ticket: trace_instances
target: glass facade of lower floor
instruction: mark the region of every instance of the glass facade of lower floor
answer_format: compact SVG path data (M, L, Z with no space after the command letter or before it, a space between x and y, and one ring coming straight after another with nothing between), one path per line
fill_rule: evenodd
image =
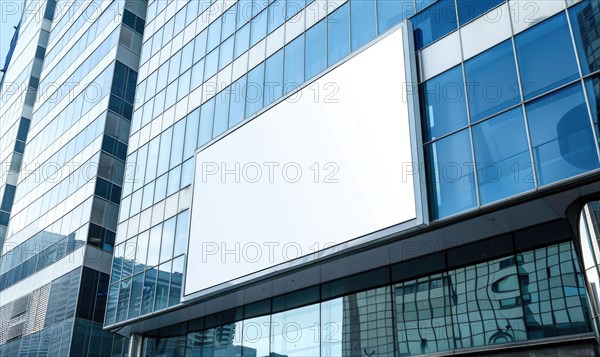
M592 333L592 327L584 280L573 243L566 241L481 262L340 296L336 293L352 286L352 278L376 283L402 276L411 265L394 266L267 300L243 307L148 333L143 342L143 356L372 356L405 356L502 345L554 337ZM435 254L420 262L430 267L455 264L451 254Z

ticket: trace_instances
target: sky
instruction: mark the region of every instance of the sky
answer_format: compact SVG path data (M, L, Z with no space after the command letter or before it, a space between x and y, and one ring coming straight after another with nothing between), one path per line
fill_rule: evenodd
M14 27L18 24L22 12L23 0L0 0L0 68L3 68L6 57L12 37L14 33Z

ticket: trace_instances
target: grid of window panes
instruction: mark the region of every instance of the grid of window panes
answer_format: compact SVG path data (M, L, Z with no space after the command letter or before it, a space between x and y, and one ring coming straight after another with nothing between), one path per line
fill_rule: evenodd
M84 267L76 269L21 298L0 307L0 320L5 328L0 330L0 355L5 356L47 355L58 356L82 356L86 355L109 356L116 336L102 329L109 275ZM21 338L15 339L13 331L17 331L20 323L24 326ZM79 288L81 282L83 288Z
M189 207L194 151L256 113L360 48L410 15L413 24L417 50L428 46L504 2L497 0L458 3L454 0L424 1L324 1L326 11L312 24L305 15L320 4L312 1L240 1L223 8L208 0L174 4L159 1L149 2L147 30L142 53L142 73L137 90L126 176L116 241L121 244ZM515 135L515 144L507 147L505 137L517 127L528 132L534 125L519 118L520 86L511 88L511 79L518 85L524 76L510 76L510 58L515 40L510 40L421 85L426 151L431 162L429 176L434 218L441 218L534 188L534 182L542 170L531 167L532 145L538 148L540 157L551 156L544 182L550 182L563 172L565 178L597 168L596 142L575 140L575 144L541 141L534 145L529 135ZM497 81L487 71L486 59L501 58L494 73L509 72L495 85L503 89L501 99L491 104L477 97L467 100L464 87L464 78L482 81ZM584 155L573 164L580 169L564 172L560 160L552 160L552 150L575 151ZM473 168L474 155L479 162L494 163L483 165L485 176ZM492 176L497 168L513 175ZM584 127L580 133L586 141L591 136ZM431 99L432 88L444 88ZM505 88L517 90L518 94L511 95ZM448 100L445 91L458 98ZM536 26L515 38L535 31ZM116 316L127 316L126 312L118 312ZM585 96L593 86L590 81Z
M178 304L180 301L184 263L184 253L186 248L189 210L186 210L116 246L114 255L105 321L105 325L111 325L115 323L145 315Z
M552 16L446 71L420 84L421 105L431 211L434 218L443 218L558 182L579 175L600 169L598 154L598 104L600 91L598 29L600 25L600 4L592 0L585 0Z
M55 65L50 64L44 72L46 76L54 76L66 71L71 73L62 85L55 88L61 98L68 95L74 97L71 101L61 102L51 93L52 98L37 107L24 161L36 169L23 175L18 187L8 242L4 249L3 263L0 269L0 291L47 267L87 243L110 252L113 248L129 130L137 73L121 62L112 60L108 54L115 53L115 47L120 46L136 53L140 50L132 39L137 37L140 42L143 34L135 26L141 19L127 9L123 9L123 26L112 17L119 12L119 3L103 2L101 7L94 7L89 16L72 19L67 35L80 36L74 46L64 50L70 53ZM93 71L100 72L90 83L80 81L94 75ZM86 26L74 30L73 26L81 26L81 18L86 19ZM95 38L102 30L107 37ZM52 179L46 180L48 171L53 173ZM72 89L70 81L75 81L79 84ZM138 2L137 12L145 3ZM49 110L57 115L47 117ZM74 11L79 11L77 5L73 3ZM88 56L82 56L87 50Z
M140 79L136 95L136 106L132 123L130 146L116 240L117 244L123 243L189 207L195 150L282 97L363 46L414 12L415 6L422 8L433 1L407 1L400 5L387 1L330 1L278 0L270 1L238 1L222 9L219 2L199 1L172 3L157 1L149 3L145 40L141 58L142 68L151 64L157 68ZM207 94L207 83L222 79L225 75L230 84L211 95ZM171 125L177 106L185 102L189 113ZM137 312L132 313L117 311L115 322L138 316ZM313 25L305 22L306 13L318 11ZM203 90L207 100L202 104L195 94ZM201 31L196 31L200 23L205 24ZM194 36L185 35L189 29Z
M494 346L516 342L592 332L584 281L572 243L566 242L407 281L298 307L297 296L281 296L228 312L164 329L144 339L143 356L200 355L204 357L241 355L256 356L350 356L369 355L380 356L415 355L477 347ZM305 301L319 298L319 288L300 291ZM290 309L281 311L282 306Z

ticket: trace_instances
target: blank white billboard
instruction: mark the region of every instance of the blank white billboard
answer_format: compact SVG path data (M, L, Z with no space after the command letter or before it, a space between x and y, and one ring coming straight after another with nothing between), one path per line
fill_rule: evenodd
M306 263L380 237L371 233L394 227L399 230L421 224L423 220L419 181L413 173L417 156L415 128L410 123L410 109L406 88L407 80L402 27L305 87L290 98L278 104L197 153L184 296L200 292L207 293L269 273Z

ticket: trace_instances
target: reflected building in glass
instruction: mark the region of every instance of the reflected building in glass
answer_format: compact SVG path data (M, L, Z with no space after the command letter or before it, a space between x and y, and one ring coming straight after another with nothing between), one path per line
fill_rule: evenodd
M107 1L46 1L13 2L23 14L11 59L6 69L0 93L0 147L2 166L0 189L0 240L3 244L0 261L0 356L111 356L113 344L123 338L103 329L111 263L135 90L146 8L145 0Z

